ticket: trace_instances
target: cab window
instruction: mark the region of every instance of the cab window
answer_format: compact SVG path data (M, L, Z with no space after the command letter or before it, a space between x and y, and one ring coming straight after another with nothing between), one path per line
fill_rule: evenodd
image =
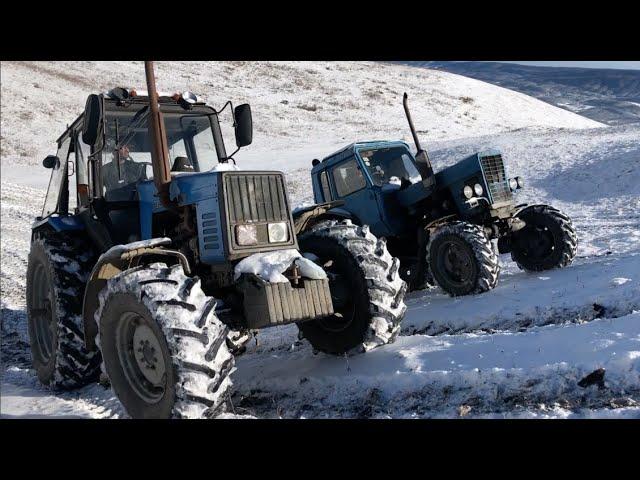
M151 165L150 145L147 136L147 130L136 122L134 117L129 114L121 114L117 112L106 116L105 123L105 147L102 152L101 181L103 188L102 194L108 199L124 199L122 198L112 198L111 193L121 189L123 194L135 190L135 183L148 179L147 167Z
M321 172L320 177L321 184L322 188L323 196L324 201L327 202L332 200L327 171L325 170Z
M341 164L333 168L332 173L337 194L340 198L349 195L366 187L366 181L363 173L359 167L356 159L352 159Z
M389 183L393 177L411 184L416 183L422 180L420 174L409 153L405 147L392 147L367 150L362 150L359 152L364 164L368 170L373 182L377 186L382 186Z

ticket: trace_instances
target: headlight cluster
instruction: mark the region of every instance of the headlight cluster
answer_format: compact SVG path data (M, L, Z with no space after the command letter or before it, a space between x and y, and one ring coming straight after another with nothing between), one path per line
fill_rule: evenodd
M520 178L519 176L514 178L509 179L509 186L512 191L514 191L518 189L522 189L524 186L524 181L521 176Z
M465 198L470 199L474 196L474 194L479 197L483 195L484 191L482 186L478 183L476 183L473 187L466 185L463 189L463 194Z
M269 223L266 225L248 224L236 225L235 230L237 244L241 246L247 246L259 244L259 227L263 233L260 236L263 242L267 239L263 237L267 237L269 243L281 243L289 241L289 234L287 222L277 222L275 223ZM265 226L266 228L266 236L265 234Z

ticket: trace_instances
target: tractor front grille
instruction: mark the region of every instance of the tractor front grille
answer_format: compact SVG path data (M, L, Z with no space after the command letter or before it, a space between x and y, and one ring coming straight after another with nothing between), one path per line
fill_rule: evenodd
M480 157L480 161L489 190L490 199L494 203L499 203L512 200L512 193L508 183L503 162L501 155L491 155L489 156Z
M233 249L246 251L258 248L270 247L274 249L290 247L295 244L295 236L291 220L291 215L285 189L284 177L281 173L261 172L224 173L224 189L226 200L227 217L230 230ZM242 246L238 243L236 225L254 224L258 243ZM269 224L286 222L288 235L285 241L272 244L269 239Z
M228 215L231 223L249 223L283 221L288 221L289 215L283 177L279 174L263 174L229 173L225 176L225 189L228 200Z

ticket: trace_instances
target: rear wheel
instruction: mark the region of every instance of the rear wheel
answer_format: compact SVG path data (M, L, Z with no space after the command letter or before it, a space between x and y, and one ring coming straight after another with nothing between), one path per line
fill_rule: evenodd
M82 302L87 279L93 263L93 257L90 247L79 238L61 235L49 235L32 241L28 262L26 297L27 301L28 329L33 367L40 382L53 388L68 389L79 387L98 379L100 359L98 351L88 351L85 347L82 314Z
M162 264L153 264L145 267L131 269L111 279L100 295L98 312L99 340L105 370L114 391L129 415L134 418L189 418L212 417L220 411L231 385L229 377L234 367L234 359L226 344L228 330L215 315L215 300L202 292L199 279L185 276L180 266L169 268Z
M430 270L437 284L448 293L453 296L459 296L485 292L494 288L497 284L500 269L497 255L491 242L480 226L464 222L452 222L437 229L430 239L428 250L428 257Z
M406 284L399 276L399 260L390 256L385 241L372 235L367 226L357 226L347 221L331 221L320 223L299 237L300 250L309 256L327 272L335 315L298 324L302 334L316 350L331 354L360 353L394 341L400 330L400 322L406 310L404 299Z
M525 222L526 226L512 235L512 258L521 269L532 271L540 271L567 266L574 259L577 252L577 235L570 218L558 210L548 205L537 205L525 209L516 216Z

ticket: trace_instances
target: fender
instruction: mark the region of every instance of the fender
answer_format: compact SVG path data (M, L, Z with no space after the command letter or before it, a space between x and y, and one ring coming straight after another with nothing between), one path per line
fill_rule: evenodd
M97 324L94 316L98 306L98 297L100 292L105 286L108 280L125 270L138 266L145 263L145 257L153 256L154 261L163 256L168 258L177 259L182 264L185 274L190 275L191 269L187 259L181 252L165 248L171 244L171 238L157 238L123 245L116 245L100 256L93 269L87 282L83 302L83 323L86 349L96 350L95 338L97 334Z
M435 230L443 225L452 221L455 219L459 218L459 214L452 214L446 215L438 218L430 222L425 226L423 230L430 236Z
M522 205L518 205L514 208L515 212L513 215L514 217L519 215L527 210L532 209L535 207L545 207L549 205L543 204L534 204L530 205L524 204L520 204Z
M32 231L38 230L42 228L51 227L55 232L83 230L84 226L80 220L75 216L47 216L49 217L36 219L36 220L32 225Z
M293 213L295 229L297 235L302 233L313 225L322 220L337 219L335 220L350 219L359 224L359 220L349 212L343 209L337 208L345 204L343 200L336 201L313 205L303 209L298 210Z

